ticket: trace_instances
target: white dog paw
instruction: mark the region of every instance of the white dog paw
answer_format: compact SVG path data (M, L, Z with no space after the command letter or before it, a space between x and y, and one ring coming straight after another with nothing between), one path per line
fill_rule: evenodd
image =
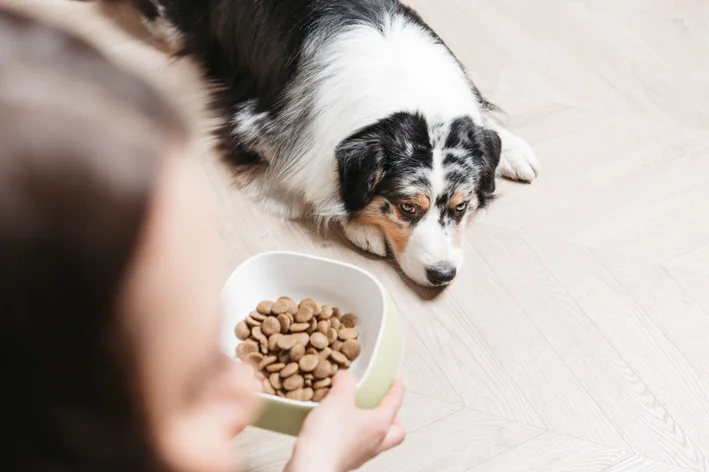
M502 144L502 150L500 162L497 171L498 175L514 180L526 182L531 182L539 175L540 164L534 152L527 142L506 131L500 133Z
M387 250L386 241L384 236L380 229L375 226L364 226L353 224L343 224L344 235L356 246L364 250L383 257L387 256Z

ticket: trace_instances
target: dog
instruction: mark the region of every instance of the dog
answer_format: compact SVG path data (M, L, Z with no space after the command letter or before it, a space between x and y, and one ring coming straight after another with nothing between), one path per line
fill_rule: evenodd
M462 236L476 211L486 206L494 195L496 175L530 183L538 174L539 162L528 144L499 125L492 116L495 107L483 97L451 50L413 9L395 0L134 0L151 30L179 43L180 54L196 58L215 87L212 107L224 120L216 131L220 150L233 165L252 168L245 188L271 210L293 219L312 214L319 223L339 222L347 238L357 247L383 257L391 251L405 275L423 286L443 286L453 281L463 261Z

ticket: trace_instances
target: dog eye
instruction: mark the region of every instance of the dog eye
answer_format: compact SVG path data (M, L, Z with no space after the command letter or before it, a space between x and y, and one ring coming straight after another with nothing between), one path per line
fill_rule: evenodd
M417 211L416 210L415 206L409 203L402 203L401 205L400 203L400 208L403 212L410 213L414 213Z
M461 213L467 210L469 204L467 201L456 206L456 212Z

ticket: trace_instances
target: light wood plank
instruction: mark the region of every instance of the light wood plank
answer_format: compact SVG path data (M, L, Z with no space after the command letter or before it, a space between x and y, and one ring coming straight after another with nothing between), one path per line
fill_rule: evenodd
M552 432L548 432L504 453L498 455L490 460L470 469L469 472L491 472L495 471L516 472L564 472L568 471L585 472L601 472L625 459L629 454L599 445L588 443Z
M675 420L580 308L517 233L493 229L471 233L471 239L483 258L513 294L531 318L623 436L635 453L677 465L705 470L703 458L698 449L677 432L681 429Z
M511 422L483 413L465 409L432 424L428 427L410 435L399 449L374 461L362 470L380 472L409 470L421 472L462 472L481 462L529 440L543 433L540 429ZM402 457L406 457L406 463L402 462Z
M625 293L620 285L593 255L585 248L533 236L525 236L526 241L598 328L677 423L680 428L671 432L674 442L693 444L703 453L693 458L694 464L686 464L680 459L675 462L701 470L708 468L709 440L709 384L653 322L651 318ZM705 351L709 357L709 344ZM639 415L635 421L643 421Z

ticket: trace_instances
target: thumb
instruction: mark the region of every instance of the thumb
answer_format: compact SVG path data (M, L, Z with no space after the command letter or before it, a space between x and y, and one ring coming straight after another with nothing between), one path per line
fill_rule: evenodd
M352 401L356 393L357 379L354 374L348 371L339 371L333 379L333 385L325 400L326 401L330 399L336 399Z

